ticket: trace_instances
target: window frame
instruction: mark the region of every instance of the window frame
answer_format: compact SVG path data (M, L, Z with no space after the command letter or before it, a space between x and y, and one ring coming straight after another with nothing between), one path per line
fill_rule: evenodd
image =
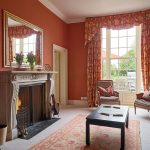
M138 92L140 92L142 88L141 81L142 83L142 79L141 64L141 25L139 26L135 26L136 33L135 37L136 43L135 42L135 47L134 47L136 52L135 53L135 59L136 67L135 65L136 73L136 80L135 78L136 87L135 91ZM106 64L106 79L111 79L111 60L116 59L112 58L111 57L111 31L110 29L106 29L106 36L102 37L102 41L104 39L106 39L106 49L104 48L106 51L106 60L105 58ZM101 68L102 66L102 80L103 78L103 62L104 58L102 56L101 58L102 64ZM129 59L129 57L124 57L118 56L118 58L116 58L117 60L122 59ZM118 54L119 56L119 42L118 43ZM125 37L131 37L127 35L126 35ZM119 36L117 37L118 39L119 40ZM102 46L102 50L103 52L103 48ZM118 33L119 35L119 30ZM126 48L128 48L127 46ZM126 91L125 89L124 91ZM127 44L128 46L128 43Z

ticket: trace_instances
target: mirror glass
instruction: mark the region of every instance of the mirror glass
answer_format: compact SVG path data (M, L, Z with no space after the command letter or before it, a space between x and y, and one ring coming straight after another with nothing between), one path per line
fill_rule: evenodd
M22 54L23 56L23 61L21 67L28 67L29 65L29 63L27 61L27 55L31 53L34 54L35 58L35 65L38 65L38 67L42 67L43 65L43 42L43 30L40 28L18 17L6 11L4 11L3 14L4 14L4 18L3 23L4 21L4 67L8 67L13 66L11 67L18 65L16 58L16 57L18 54Z

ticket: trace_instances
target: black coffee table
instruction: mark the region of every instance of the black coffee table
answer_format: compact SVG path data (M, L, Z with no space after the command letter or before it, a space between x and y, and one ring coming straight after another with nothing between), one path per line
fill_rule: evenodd
M121 129L121 150L124 150L125 146L125 125L128 129L128 126L129 110L128 106L116 105L106 105L102 104L94 111L89 115L86 118L86 145L90 145L90 124L93 125L97 125L110 127L119 128Z

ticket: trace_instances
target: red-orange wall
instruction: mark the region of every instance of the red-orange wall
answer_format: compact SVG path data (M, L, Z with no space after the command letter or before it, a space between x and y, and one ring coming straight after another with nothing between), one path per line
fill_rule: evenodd
M2 30L3 32L2 23L3 18L2 11L3 9L8 11L19 17L24 19L31 23L36 25L43 29L44 31L43 36L44 34L43 40L43 44L44 64L48 63L48 64L52 65L52 44L56 44L63 47L68 48L67 33L67 27L68 25L61 20L51 12L37 0L0 0L0 21L1 19L0 28L0 69L2 69L2 63L3 45Z
M84 48L84 23L75 23L73 24L69 24L68 31L68 45L69 43L68 49L69 47L68 55L69 65L68 63L69 73L69 80L68 78L69 84L68 83L69 88L68 90L69 96L68 94L69 99L75 100L79 100L81 97L82 96L86 96L87 94L86 89L87 91L87 50L88 49Z
M63 47L68 49L68 98L71 100L77 100L81 98L81 96L86 96L86 82L87 76L86 72L87 56L87 51L84 47L84 23L68 24L70 25L68 25L51 12L37 0L0 0L0 21L1 19L0 28L0 70L2 70L3 46L3 39L2 34L3 30L2 23L3 18L2 11L3 9L8 11L28 21L29 22L38 26L44 30L43 36L43 44L44 64L48 63L48 64L52 65L52 44L56 44Z

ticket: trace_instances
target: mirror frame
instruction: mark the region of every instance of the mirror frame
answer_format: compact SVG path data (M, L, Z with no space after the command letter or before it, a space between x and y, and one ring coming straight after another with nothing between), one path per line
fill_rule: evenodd
M3 50L3 66L6 67L15 67L18 65L15 63L13 63L13 66L9 61L7 57L7 53L9 53L6 51L9 51L9 47L8 42L9 44L8 29L8 18L9 18L17 22L19 22L28 27L35 30L36 28L36 30L41 32L40 41L40 64L38 65L35 64L35 66L38 66L38 68L42 68L43 66L43 29L39 28L40 27L36 26L33 24L15 15L5 10L3 10L3 46L4 44L3 48L4 52ZM29 65L27 64L23 64L22 67L25 68L29 68Z

